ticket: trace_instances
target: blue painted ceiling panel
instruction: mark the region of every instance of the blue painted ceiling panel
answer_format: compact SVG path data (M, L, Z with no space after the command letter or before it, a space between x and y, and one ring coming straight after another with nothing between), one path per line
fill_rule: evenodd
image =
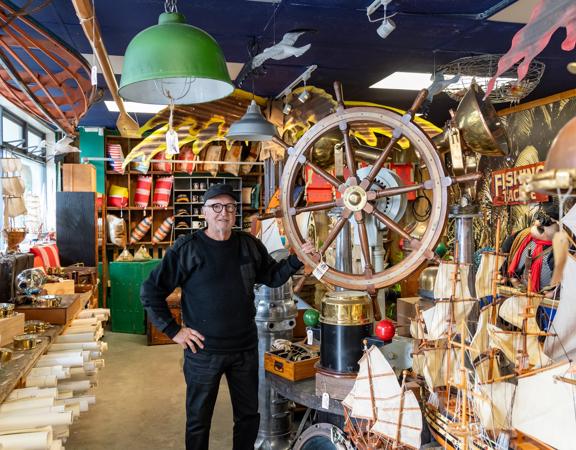
M310 64L319 65L309 83L330 90L335 78L343 82L346 98L380 103L402 108L408 108L416 94L412 91L369 90L370 85L395 71L432 71L434 67L462 57L486 53L504 53L509 49L512 37L524 25L489 21L483 16L494 13L515 0L393 0L388 6L388 14L392 14L397 28L384 40L375 33L379 23L368 23L366 8L373 0L283 0L280 4L245 0L179 0L178 7L189 23L210 33L220 44L228 61L244 63L250 60L249 49L255 42L260 51L278 41L286 32L298 29L310 30L298 40L297 45L313 44L311 49L301 57L265 63L263 74L254 80L248 79L243 87L250 90L253 84L257 95L275 96ZM96 0L96 13L108 52L112 55L123 55L130 40L140 31L156 23L158 16L164 9L164 0ZM565 71L566 64L576 59L575 52L564 52L559 47L566 34L564 28L556 33L539 58L548 66L540 84L526 101L574 88L576 84L576 77ZM91 53L91 48L81 28L70 0L54 0L31 16L81 53ZM117 114L108 112L102 103L93 106L82 122L86 125L114 126ZM439 94L430 109L430 119L440 125L448 118L448 109L457 105L445 95ZM372 17L382 17L384 11L381 7ZM150 116L139 116L140 124ZM111 94L105 90L103 97L109 99ZM26 0L17 0L21 6ZM106 87L101 79L99 86Z

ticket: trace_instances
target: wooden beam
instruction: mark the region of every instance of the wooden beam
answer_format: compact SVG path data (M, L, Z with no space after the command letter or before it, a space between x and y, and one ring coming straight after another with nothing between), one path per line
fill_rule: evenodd
M563 92L539 99L523 104L507 108L497 111L499 116L503 116L525 110L555 102L561 100L568 99L576 96L576 89L572 89Z

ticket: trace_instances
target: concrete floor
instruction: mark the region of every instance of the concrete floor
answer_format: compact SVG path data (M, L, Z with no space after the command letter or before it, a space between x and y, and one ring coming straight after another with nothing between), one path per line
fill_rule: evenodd
M181 369L182 349L176 345L146 346L146 336L108 332L103 339L109 343L109 351L104 355L106 367L99 373L99 384L96 390L96 403L73 424L70 430L70 436L65 445L66 450L153 450L184 449L185 399L185 384ZM226 383L223 379L214 413L210 446L210 450L223 450L232 448L232 411Z

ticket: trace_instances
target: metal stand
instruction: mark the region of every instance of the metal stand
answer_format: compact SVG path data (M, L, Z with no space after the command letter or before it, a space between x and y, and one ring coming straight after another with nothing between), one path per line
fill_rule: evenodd
M455 226L456 230L455 234L458 259L458 263L472 264L474 255L473 218L479 215L479 207L476 205L452 205L450 212L450 217L456 219ZM469 290L472 296L475 296L474 272L470 269L467 282Z

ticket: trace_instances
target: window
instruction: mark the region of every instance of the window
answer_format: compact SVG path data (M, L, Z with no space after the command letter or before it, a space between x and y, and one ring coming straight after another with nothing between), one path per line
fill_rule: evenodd
M23 123L14 117L8 114L4 111L2 115L2 141L5 143L9 143L16 147L20 147L24 146L24 128Z
M45 148L43 148L43 144L45 141L45 135L42 133L28 126L27 135L27 146L28 152L33 153L38 156L45 156Z

